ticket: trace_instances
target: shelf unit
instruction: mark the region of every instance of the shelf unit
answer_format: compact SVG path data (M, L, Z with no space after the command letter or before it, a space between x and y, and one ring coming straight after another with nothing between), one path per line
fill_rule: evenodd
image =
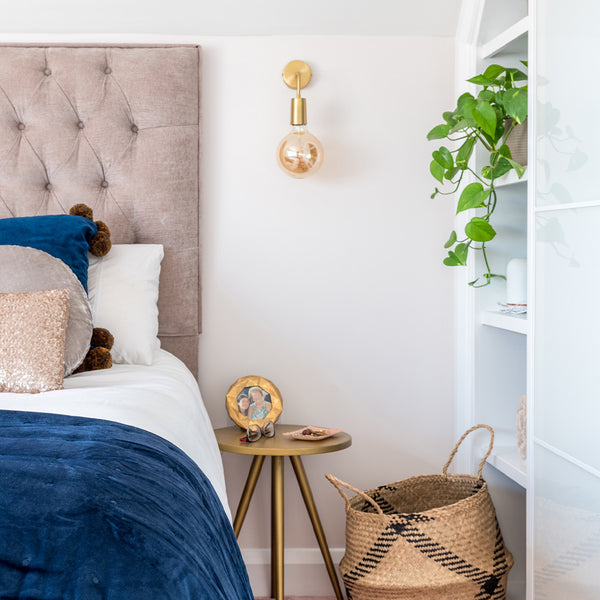
M512 171L496 180L495 184L496 188L501 188L511 186L517 186L521 185L526 187L528 180L528 172L526 171L520 179L518 177L515 171Z
M457 367L457 378L461 378L457 388L457 435L475 423L487 423L495 429L495 443L484 470L506 544L515 557L515 564L509 576L508 600L524 600L526 596L526 520L528 464L520 455L516 435L517 410L520 398L527 392L527 351L529 322L527 314L512 314L500 311L498 305L506 301L506 284L498 277L486 288L474 289L466 285L481 273L480 257L473 258L459 280L457 325L459 329L457 345L461 358ZM488 0L465 0L461 13L465 41L457 47L457 96L467 91L477 94L479 89L470 88L463 82L492 64L526 69L520 62L528 57L528 35L530 22L525 1L509 0L499 3ZM489 260L493 272L504 275L510 258L527 257L528 227L528 170L519 180L514 170L496 182L498 201L494 217L495 239L489 244ZM473 472L485 451L483 436L472 443L467 466ZM459 214L456 230L464 225ZM478 160L484 157L477 156L474 167L478 171Z
M480 47L479 54L482 59L489 59L504 54L521 54L526 56L528 52L528 44L529 16L525 16Z
M477 372L487 367L481 363L505 362L506 354L513 353L518 347L525 363L528 323L527 314L511 314L492 308L505 300L505 283L499 282L483 290L474 290L472 303L475 322L474 348L475 388L472 412L478 421L489 422L497 430L502 431L501 440L488 460L489 464L523 488L527 471L525 462L520 459L516 445L516 436L508 434L509 412L516 414L515 406L518 399L526 390L526 371L524 363L519 371L513 370L508 378L513 384L500 386L497 394L484 388L488 384L477 382ZM490 246L490 255L494 262L494 271L503 274L509 259L519 256L526 256L527 238L527 196L528 174L527 169L521 178L513 171L499 179L496 185L499 200L497 209L499 225L497 237ZM520 13L520 8L515 9L511 22L489 39L485 39L485 19L495 21L499 10L511 9L510 1L500 9L491 2L483 2L483 9L480 13L479 34L473 55L472 70L481 73L489 64L498 63L507 66L519 66L521 60L527 59L529 17ZM519 387L519 394L506 403L505 394L510 387ZM486 329L492 328L500 333L491 334Z
M490 424L496 432L495 446L483 469L505 542L515 559L508 581L508 600L600 599L598 544L600 515L600 444L596 429L600 416L597 399L597 335L596 275L600 254L597 232L600 221L600 201L591 193L599 151L589 114L569 91L594 67L597 33L596 2L583 2L580 11L587 19L573 19L572 7L558 0L530 2L532 17L528 17L526 0L462 0L458 31L456 61L458 94L474 90L462 83L491 64L515 67L529 59L529 164L532 171L526 183L508 177L497 189L497 207L494 216L494 256L489 258L492 270L497 274L511 257L528 257L528 317L499 314L497 303L507 301L500 277L483 290L469 290L467 285L481 270L471 256L456 292L457 359L456 380L457 435L467 426L479 422ZM524 393L528 395L527 458L522 460L516 442L516 410ZM487 447L483 437L474 440L463 464L473 469ZM566 315L565 305L578 307Z
M505 431L495 431L496 438L493 451L486 462L525 489L526 489L528 484L527 477L527 464L526 460L522 458L517 447L516 437L513 432ZM485 448L481 447L477 452L485 452Z
M527 334L528 326L527 314L514 314L498 311L500 310L488 310L480 313L480 320L481 324L502 329L508 331L525 335Z

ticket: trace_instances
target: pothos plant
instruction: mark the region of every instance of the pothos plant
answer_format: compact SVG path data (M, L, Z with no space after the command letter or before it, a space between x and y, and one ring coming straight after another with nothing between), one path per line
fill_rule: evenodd
M465 226L464 236L453 230L444 246L449 252L443 262L448 266L465 266L470 250L481 251L486 271L468 285L481 288L490 284L493 278L503 276L492 272L488 261L487 244L497 235L490 221L497 204L496 180L514 169L520 179L526 169L513 160L507 143L515 127L522 125L526 119L528 110L526 76L521 70L492 64L483 73L467 80L482 88L476 97L469 93L464 93L458 98L456 109L443 113L444 123L436 126L427 135L428 140L448 140L451 144L449 148L443 145L433 152L430 171L434 178L442 184L452 184L451 191L442 191L437 186L431 198L439 195L452 195L461 190L457 205L456 214L472 209L479 209ZM478 157L486 157L482 161L483 166L476 172L469 162L478 147L483 148ZM463 180L471 182L463 186Z

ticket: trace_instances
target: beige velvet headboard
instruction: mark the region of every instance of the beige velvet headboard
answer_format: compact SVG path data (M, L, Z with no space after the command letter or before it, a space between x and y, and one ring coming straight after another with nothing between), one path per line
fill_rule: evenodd
M104 220L111 230L113 243L163 243L166 254L162 264L159 299L159 319L161 346L182 359L196 376L198 368L198 334L200 329L199 288L199 113L200 49L196 46L132 46L0 45L0 218L67 212L76 202L92 206L95 219Z

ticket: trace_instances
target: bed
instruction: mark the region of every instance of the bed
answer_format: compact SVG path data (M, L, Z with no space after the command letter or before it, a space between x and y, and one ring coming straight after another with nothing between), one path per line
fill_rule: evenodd
M34 330L28 321L43 321L61 333L64 352L59 385L37 389L5 387L0 396L0 598L5 599L239 599L252 599L248 578L230 522L221 458L196 380L200 323L199 262L200 48L193 46L0 45L0 301L5 344L38 352L38 346L50 349L55 340L28 339ZM104 258L87 258L83 280L65 261L25 241L16 243L5 234L17 222L47 223L46 214L66 217L71 206L82 203L93 209L93 218L109 225L113 247ZM114 333L112 368L75 374L67 359L69 350L81 354L81 329L92 325ZM70 227L64 219L51 230L53 245L72 248L61 236ZM0 366L0 381L20 378L8 358ZM39 376L57 354L49 350ZM5 334L14 317L16 326ZM23 313L13 311L24 302Z

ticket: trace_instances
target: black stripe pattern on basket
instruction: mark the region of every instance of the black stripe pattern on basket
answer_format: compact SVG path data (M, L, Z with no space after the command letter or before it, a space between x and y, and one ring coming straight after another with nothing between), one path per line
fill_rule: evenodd
M479 591L473 600L497 600L505 597L505 591L500 582L503 575L508 570L501 533L497 522L493 568L492 573L481 569L467 562L419 530L416 524L434 519L421 514L406 514L393 520L379 536L373 545L355 567L344 575L344 580L349 600L352 598L352 591L357 582L374 570L390 550L397 539L401 536L423 554L455 573L463 576L471 580L479 586Z

